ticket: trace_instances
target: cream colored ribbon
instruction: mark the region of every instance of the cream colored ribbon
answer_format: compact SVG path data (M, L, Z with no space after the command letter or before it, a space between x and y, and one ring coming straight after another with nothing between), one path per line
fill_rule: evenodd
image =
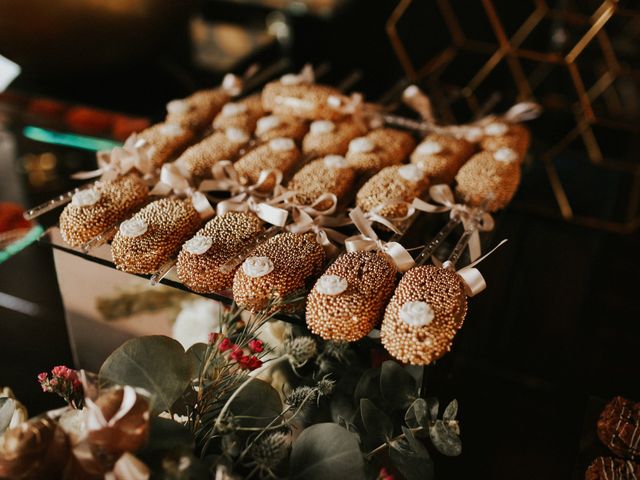
M277 191L283 179L282 171L275 169L268 169L261 171L258 179L255 184L246 184L237 172L230 161L224 160L216 163L212 169L213 179L202 181L199 187L199 191L226 191L231 193L232 197L218 202L216 209L218 215L222 215L228 212L244 212L251 211L264 221L276 226L283 227L286 223L289 213L286 209L275 207L285 199L279 197L268 200L269 192L261 192L260 189L268 180L273 179L274 185L272 192Z
M357 207L349 212L349 216L361 234L347 238L344 242L347 252L377 250L385 253L392 261L398 271L404 272L415 266L415 262L407 250L399 242L385 242L379 239L377 235L371 226L371 222L367 219L362 211Z
M456 272L462 279L467 296L474 296L483 291L487 285L482 275L478 269L473 268L493 253L502 245L507 242L507 238L502 241L486 254ZM453 268L450 262L445 262L442 268Z
M150 192L150 195L155 195L166 196L173 193L179 196L185 196L190 198L193 206L203 219L211 218L215 212L206 196L201 191L194 189L175 163L169 163L162 166L160 174L160 179Z
M97 161L99 168L91 171L79 172L71 176L75 179L89 179L101 176L103 180L114 180L118 175L123 175L134 169L138 170L142 175L149 175L153 174L153 164L152 159L154 152L154 147L134 133L125 142L122 147L115 147L110 150L104 150L97 152Z
M494 229L494 221L490 214L479 208L472 207L462 204L456 203L453 193L448 185L444 184L430 186L429 193L432 200L439 205L434 205L417 198L413 201L412 205L415 209L429 213L450 212L450 218L460 221L466 231L472 231L468 246L471 261L474 261L481 256L481 245L479 232L490 231Z

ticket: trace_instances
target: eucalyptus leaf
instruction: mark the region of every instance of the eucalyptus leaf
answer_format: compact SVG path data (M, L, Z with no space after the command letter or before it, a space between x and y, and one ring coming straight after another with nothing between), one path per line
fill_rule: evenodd
M205 356L207 349L207 344L203 343L195 343L186 352L189 359L192 364L193 374L195 378L198 374L201 366L205 360Z
M252 379L252 381L241 390L238 395L232 402L230 406L231 411L235 417L251 417L249 418L236 418L237 423L244 427L257 427L264 428L277 416L282 412L282 404L279 394L270 384L258 379Z
M16 403L13 399L6 397L0 397L0 434L4 432L9 426L13 417L16 407Z
M446 427L443 421L439 420L429 429L429 435L434 446L441 454L449 456L456 456L460 455L462 448L460 438L451 430Z
M368 399L362 399L360 402L360 411L364 428L368 434L368 438L372 443L377 444L385 443L393 436L393 425L392 420L388 417L386 413L381 410L372 402Z
M126 342L112 353L102 365L99 374L101 384L105 382L144 388L151 393L153 400L153 408L156 412L167 410L181 397L191 380L193 372L193 366L180 343L175 340L165 336L146 336L132 339Z
M433 463L425 447L420 445L419 451L415 451L411 442L407 439L399 439L391 442L389 452L390 459L406 480L432 480L434 477Z
M415 380L411 374L395 361L389 360L382 364L380 376L380 389L382 396L389 404L393 408L407 408L416 397L417 391L417 385Z
M356 406L360 404L361 399L366 398L376 401L380 396L380 390L379 386L380 382L380 369L369 369L362 374L354 390L354 398Z
M337 423L339 418L343 418L346 422L352 422L356 414L356 410L351 397L340 393L337 394L333 393L330 398L330 408L331 418L334 423Z
M304 429L293 445L290 460L290 480L318 480L339 479L364 480L364 462L355 436L343 428L333 423L319 423Z
M437 398L433 397L428 397L426 400L427 404L427 408L429 413L429 418L431 422L435 422L438 418L439 408L439 402Z
M428 428L429 424L428 409L426 400L422 398L418 398L413 402L407 410L405 414L405 422L409 428L414 428L420 427Z
M455 420L456 417L458 412L458 403L456 399L453 399L446 408L443 414L443 420L446 421Z

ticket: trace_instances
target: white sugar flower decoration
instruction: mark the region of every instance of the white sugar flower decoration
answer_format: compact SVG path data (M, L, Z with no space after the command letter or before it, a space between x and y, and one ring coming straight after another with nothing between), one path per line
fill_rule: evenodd
M376 145L368 138L364 137L359 137L352 140L349 144L349 152L354 153L367 153L373 151Z
M72 198L72 203L74 206L81 207L89 206L93 205L99 201L101 197L101 195L99 191L95 189L89 189L85 190L82 190L74 194Z
M335 125L332 121L326 120L317 120L312 122L310 126L310 132L315 135L317 135L329 133L335 130Z
M348 285L347 280L337 275L323 275L318 281L315 288L320 293L326 295L338 295L342 293L347 289Z
M210 249L212 245L212 241L211 237L205 236L197 235L188 240L184 245L184 249L189 253L197 255L201 255L205 253Z
M435 315L433 309L427 302L421 301L411 301L403 304L402 308L400 310L399 316L402 321L407 324L414 327L419 327L427 325L432 321Z
M242 269L247 276L254 278L258 278L266 275L270 273L274 269L274 265L270 258L263 256L258 257L250 257L245 260L242 265Z
M126 237L133 238L143 235L147 231L148 227L147 223L143 220L139 218L132 218L121 223L119 228L119 232L122 236Z

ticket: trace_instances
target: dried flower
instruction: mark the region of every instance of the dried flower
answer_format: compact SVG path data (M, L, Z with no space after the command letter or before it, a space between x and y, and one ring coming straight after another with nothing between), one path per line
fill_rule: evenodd
M84 396L81 382L76 371L64 366L56 366L51 371L51 379L46 372L40 373L37 377L43 391L57 394L63 398L66 402L75 408L82 408L83 400Z
M302 386L294 389L287 395L285 399L285 403L293 408L299 408L304 406L309 403L313 402L316 398L318 393L317 389L307 386Z
M320 396L326 396L331 394L335 386L335 382L326 377L317 382L316 388Z
M248 342L248 344L249 349L254 353L259 353L263 351L264 349L264 344L261 340L255 339L252 340Z
M218 340L222 335L219 333L215 332L211 332L208 336L208 343L213 344L217 342Z
M387 468L382 467L379 472L378 476L376 480L394 480L394 476L388 473L389 472L385 469Z
M230 356L231 359L235 361L240 362L242 358L244 355L243 349L237 345L233 345L231 348L232 352Z
M278 466L280 462L287 457L290 444L289 434L277 432L264 437L256 442L251 448L250 454L255 465L262 471L271 470Z
M339 341L331 340L324 343L323 354L341 363L346 363L349 349L349 342L345 341Z
M252 356L251 358L250 356L248 367L250 370L254 370L261 367L263 363L258 357L254 356Z
M284 352L288 355L291 365L296 368L304 366L309 360L317 355L317 346L315 340L310 337L298 337L293 339L287 339L284 343Z
M218 348L220 352L224 352L233 348L234 345L229 338L224 338L220 343Z

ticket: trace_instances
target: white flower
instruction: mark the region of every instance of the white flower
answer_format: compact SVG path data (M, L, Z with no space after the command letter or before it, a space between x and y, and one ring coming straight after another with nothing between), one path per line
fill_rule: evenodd
M75 193L72 198L72 203L74 206L81 207L89 206L93 205L99 201L101 197L100 191L92 188L90 189L82 190Z
M313 135L317 135L329 133L335 130L335 125L332 121L326 120L317 120L312 122L310 126L310 131Z
M347 163L345 158L340 155L328 155L324 157L324 165L329 168L334 168L339 169L347 167Z
M498 122L493 122L488 125L484 128L484 132L486 135L495 136L503 135L507 133L509 129L508 125L504 123Z
M209 333L219 331L219 322L221 306L218 302L211 300L199 298L182 302L180 311L176 318L172 328L172 337L182 344L185 349L187 349L196 343L207 343Z
M420 92L419 88L415 85L410 85L404 90L403 94L405 97L410 98L415 96Z
M416 152L422 155L430 155L437 154L443 151L443 146L439 142L432 140L428 140L423 142L417 147Z
M148 227L145 221L139 218L132 218L121 223L119 228L119 232L122 236L126 237L133 238L143 235L147 231Z
M280 79L281 84L286 85L297 85L302 83L304 79L303 76L296 74L289 73L282 76Z
M414 164L408 164L403 166L398 169L399 176L406 180L412 182L416 182L420 180L424 177L424 172L418 167Z
M274 269L274 265L270 258L263 256L258 257L249 257L243 262L242 267L245 274L250 277L257 278L264 276L270 273Z
M184 249L189 253L197 255L201 255L207 252L211 248L212 244L212 237L198 235L193 237L184 244Z
M249 140L249 136L246 131L238 128L230 127L225 130L225 134L228 140L235 143L244 143Z
M287 151L295 149L295 143L292 139L288 138L275 138L269 141L269 147L275 151Z
M166 108L168 113L173 114L181 115L187 113L189 110L189 106L187 102L183 100L179 99L177 100L173 100L167 103Z
M161 125L159 129L161 134L168 136L172 136L173 137L182 135L184 133L184 129L181 127L177 125L167 123L162 125Z
M239 115L247 111L247 107L245 104L239 103L230 102L230 103L225 104L220 114L224 117L230 117Z
M405 303L400 310L399 316L402 321L407 324L414 327L419 327L427 325L433 320L435 314L431 306L427 302L421 301L411 301Z
M316 289L319 293L327 295L338 295L345 291L348 287L348 283L347 280L337 275L324 275L319 278L316 285Z
M257 123L256 133L259 135L263 134L268 131L272 130L280 126L282 122L279 117L272 115L266 116L259 119Z
M369 139L365 137L359 137L352 140L349 144L349 153L365 153L373 151L376 145Z
M484 131L479 127L470 127L464 132L464 137L467 141L472 142L476 142L480 140L484 135Z
M495 151L493 154L494 159L500 162L506 163L510 163L516 161L518 157L517 153L512 149L506 147L502 147Z

